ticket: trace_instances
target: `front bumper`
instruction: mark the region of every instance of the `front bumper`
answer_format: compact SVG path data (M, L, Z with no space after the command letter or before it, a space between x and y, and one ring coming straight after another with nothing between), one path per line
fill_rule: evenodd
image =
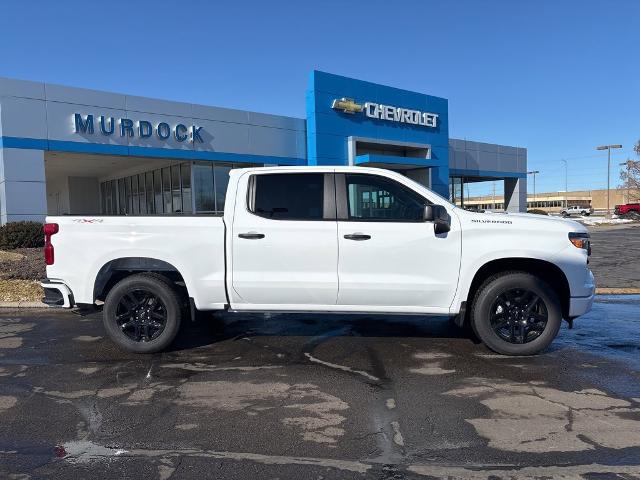
M595 290L596 288L594 278L592 273L589 269L584 287L588 292L588 296L572 297L570 299L569 318L574 318L585 314L591 310L595 297Z
M44 291L44 295L42 302L52 307L71 308L74 306L73 294L68 286L59 281L46 278L42 280L40 284Z

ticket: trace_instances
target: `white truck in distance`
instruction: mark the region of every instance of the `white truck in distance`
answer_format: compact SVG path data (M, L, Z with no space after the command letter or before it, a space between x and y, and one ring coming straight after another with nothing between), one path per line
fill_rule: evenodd
M590 216L593 212L593 208L589 207L572 206L562 209L561 214L563 217L567 217L573 215Z
M172 342L184 318L196 311L354 312L420 314L453 317L458 325L468 322L477 336L493 351L513 355L530 355L547 347L557 335L563 318L569 321L589 311L594 299L594 278L587 266L590 251L589 236L584 226L572 221L527 214L478 213L461 210L428 189L396 172L360 167L277 167L232 170L222 216L185 215L169 216L64 216L47 218L45 228L45 254L48 278L42 281L46 303L70 308L102 305L105 330L113 341L126 350L144 353L160 351Z

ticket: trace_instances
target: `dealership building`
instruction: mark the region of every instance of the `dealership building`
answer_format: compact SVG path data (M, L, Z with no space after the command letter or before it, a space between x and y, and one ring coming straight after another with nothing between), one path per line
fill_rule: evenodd
M136 215L214 213L223 211L229 169L269 165L346 165L379 167L398 171L460 205L465 184L484 181L502 181L506 211L523 211L526 207L527 149L449 138L448 100L437 97L313 70L306 93L306 119L149 98L5 78L0 78L0 222L44 219L44 215Z

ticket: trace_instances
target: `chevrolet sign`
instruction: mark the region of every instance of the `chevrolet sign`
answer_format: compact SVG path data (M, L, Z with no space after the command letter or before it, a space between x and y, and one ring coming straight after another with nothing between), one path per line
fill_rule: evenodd
M361 112L364 108L362 104L357 104L354 100L343 97L344 98L333 100L332 105L333 109L341 110L345 113L353 114Z
M341 110L345 113L354 114L364 111L365 115L370 118L422 126L430 128L436 128L437 124L438 114L400 107L386 105L370 102L359 104L352 99L344 98L332 100L332 109Z

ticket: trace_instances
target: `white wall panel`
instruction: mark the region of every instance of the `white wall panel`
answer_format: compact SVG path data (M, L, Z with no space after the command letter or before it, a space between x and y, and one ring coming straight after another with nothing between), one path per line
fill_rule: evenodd
M9 96L22 97L36 99L45 99L45 92L44 83L0 77L0 97L5 96Z
M46 100L51 101L69 103L87 106L115 109L125 109L125 95L115 93L50 84L45 85Z
M35 99L12 97L0 97L1 111L2 135L10 137L18 137L40 139L46 138L46 134L47 126L45 105L44 101Z

